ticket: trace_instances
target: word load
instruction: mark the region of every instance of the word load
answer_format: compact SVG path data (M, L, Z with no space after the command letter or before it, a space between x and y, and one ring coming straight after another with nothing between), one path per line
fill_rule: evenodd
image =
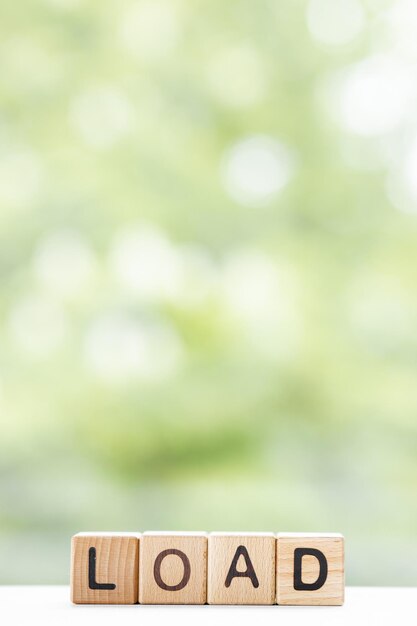
M341 534L293 533L238 533L170 532L136 533L79 533L72 538L71 568L71 600L76 604L138 604L291 605L341 605L344 601L344 538Z

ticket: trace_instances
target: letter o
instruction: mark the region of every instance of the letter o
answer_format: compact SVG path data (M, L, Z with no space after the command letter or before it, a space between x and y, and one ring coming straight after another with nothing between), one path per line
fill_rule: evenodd
M185 553L176 549L167 549L158 554L155 560L154 567L154 578L158 586L162 589L168 591L178 591L184 588L188 584L191 573L191 568L189 560ZM181 559L184 569L184 573L180 582L176 585L168 585L162 580L160 570L163 559L169 555L176 555Z

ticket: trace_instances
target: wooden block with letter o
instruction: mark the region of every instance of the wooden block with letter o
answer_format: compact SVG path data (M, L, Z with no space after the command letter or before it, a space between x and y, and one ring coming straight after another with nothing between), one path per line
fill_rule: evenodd
M209 537L208 582L208 604L228 604L269 605L275 602L275 547L276 541L273 533L211 533Z
M141 551L139 581L139 603L144 604L205 604L207 595L206 587L207 579L207 534L203 532L145 532L141 539Z
M77 604L135 604L138 600L138 570L139 548L139 534L127 533L79 533L72 538L71 562L71 601Z
M333 534L278 533L277 538L277 602L281 605L341 605L344 601L344 539L342 535Z

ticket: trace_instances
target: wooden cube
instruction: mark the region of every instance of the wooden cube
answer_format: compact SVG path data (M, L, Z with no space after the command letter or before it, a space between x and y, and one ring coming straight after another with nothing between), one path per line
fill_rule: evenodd
M208 604L230 604L267 605L274 604L275 598L275 552L276 540L273 533L211 533L209 537L208 576Z
M144 604L205 604L207 595L207 534L202 532L145 532L141 539L141 550L139 584L139 603Z
M281 605L342 605L344 601L344 539L342 535L333 534L278 533L277 538L277 602Z
M138 571L139 549L139 534L127 533L79 533L72 538L71 564L71 601L77 604L135 604L138 600Z

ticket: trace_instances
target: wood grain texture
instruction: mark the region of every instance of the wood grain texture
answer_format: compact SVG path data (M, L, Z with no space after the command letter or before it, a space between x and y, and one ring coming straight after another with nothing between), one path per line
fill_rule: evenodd
M211 533L209 537L208 566L208 604L230 604L267 605L274 604L275 598L275 549L276 543L275 536L271 533ZM245 576L233 575L239 573Z
M139 582L139 603L144 604L205 604L207 596L207 533L145 532L141 539L141 550Z
M341 605L344 601L344 539L342 535L335 534L279 533L277 537L277 602L281 605ZM295 590L294 575L295 551L301 548L317 550L323 553L327 562L327 576L325 582L318 590ZM301 574L297 577L301 579L303 584L312 585L317 581L320 575L320 564L318 559L314 556L306 554L301 558Z
M139 534L123 533L81 533L72 537L71 564L71 601L77 604L135 604L138 600L138 582ZM95 555L95 580L100 584L115 585L115 589L91 589L89 580L90 558ZM90 549L96 550L91 554Z

